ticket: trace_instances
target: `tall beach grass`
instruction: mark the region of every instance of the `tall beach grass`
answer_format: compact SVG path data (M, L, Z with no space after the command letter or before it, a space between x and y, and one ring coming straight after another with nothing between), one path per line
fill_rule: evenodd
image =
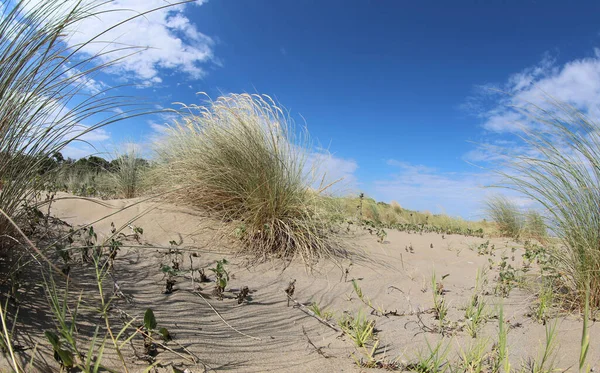
M78 53L88 43L99 43L101 33L78 45L68 46L62 40L80 22L99 13L104 2L75 2L65 5L64 1L46 0L42 1L13 1L5 4L0 22L0 208L17 221L23 216L23 207L48 180L44 168L48 159L71 143L98 128L144 111L142 107L134 104L126 97L111 94L111 88L89 90L91 76L119 61L102 62L116 50L109 47L99 55L84 56ZM0 219L0 233L5 233L10 227L6 219Z
M306 131L296 127L285 111L266 95L231 94L214 100L208 100L204 106L188 106L189 114L183 115L177 123L170 127L165 138L156 147L158 164L157 171L162 184L168 188L183 188L178 197L183 201L206 210L225 221L233 221L233 228L242 241L245 252L264 258L271 256L288 257L298 256L307 262L332 255L334 251L324 205L326 199L321 194L328 186L314 187L314 181L320 179L314 172L316 166L307 163L310 145Z
M117 154L116 158L112 163L112 168L108 171L107 180L108 187L115 191L116 197L125 198L133 198L139 196L143 191L147 184L146 175L149 169L149 162L139 156L139 153L134 147L121 154Z
M545 109L537 107L524 111L533 124L533 129L523 129L522 138L530 148L529 155L518 156L507 163L508 171L501 172L508 182L506 186L518 191L542 205L550 229L561 241L562 249L556 252L556 261L563 283L573 301L582 304L587 286L590 290L590 302L593 307L600 307L600 130L600 125L574 107L549 99Z

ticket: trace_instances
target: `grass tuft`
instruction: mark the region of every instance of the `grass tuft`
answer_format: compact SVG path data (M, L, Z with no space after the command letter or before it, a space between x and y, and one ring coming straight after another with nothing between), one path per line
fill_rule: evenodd
M186 107L190 112L168 130L165 139L156 146L159 162L157 171L161 182L167 187L184 188L179 196L182 201L207 210L225 221L234 221L237 225L233 229L243 245L243 250L260 258L301 256L306 263L334 254L324 204L325 198L320 194L328 187L322 185L316 190L311 188L317 166L308 164L308 138L305 130L297 134L293 121L272 99L265 95L231 94L208 102L203 106Z
M597 185L600 178L600 125L575 108L567 104L549 99L544 108L536 108L524 110L533 127L523 129L521 137L529 149L526 155L514 157L508 161L506 171L500 173L507 181L505 186L513 189L540 204L550 229L562 242L564 249L556 254L556 264L565 288L569 290L569 300L578 305L583 303L587 284L590 284L590 301L592 307L598 307L600 303L600 222L600 190Z
M490 217L498 226L500 233L504 236L510 237L514 239L519 239L522 233L524 226L523 216L521 215L518 207L506 197L499 195L491 198L487 201L486 206L487 213Z

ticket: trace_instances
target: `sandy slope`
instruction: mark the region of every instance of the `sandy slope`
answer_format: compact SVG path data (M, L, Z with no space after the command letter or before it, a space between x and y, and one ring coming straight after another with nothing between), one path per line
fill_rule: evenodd
M370 258L319 263L311 273L300 263L292 263L286 270L280 260L247 267L247 258L234 255L231 250L235 243L222 238L217 224L191 209L164 203L141 202L137 199L138 204L94 225L96 231L107 234L113 221L118 227L139 216L133 224L144 228L143 241L155 246L168 246L170 240L183 239L184 268L190 268L190 257L195 268L212 266L216 260L225 257L231 261L229 268L234 277L229 283L232 290L246 286L255 291L248 303L238 305L232 292L223 300L207 299L223 318L243 335L228 327L203 299L193 293L190 275L179 277L174 294L163 294L164 280L159 266L167 263L166 250L153 247L135 247L121 251L115 265L114 278L131 301L115 301L115 324L119 324L118 309L139 318L149 306L155 311L159 325L167 327L176 339L168 345L187 357L182 345L212 369L246 372L359 372L352 355L361 358L361 351L354 348L350 340L294 307L288 307L283 290L291 279L296 279L295 300L304 303L314 302L340 316L345 312L370 311L353 293L351 279L358 279L364 293L376 306L408 316L370 317L376 321L382 356L413 362L418 352L441 337L439 334L424 332L412 312L432 307L431 275L433 270L440 276L449 275L443 282L447 300L451 303L450 320L457 321L464 317L463 306L472 293L477 269L488 266L488 255L481 256L470 249L485 241L477 238L431 234L410 234L390 231L384 244L378 243L375 237L361 231L355 232L350 240ZM523 359L538 356L546 327L525 316L535 297L525 290L515 289L507 299L487 297L489 304L504 302L506 314L514 328L509 332L509 348L514 367ZM52 210L54 215L74 225L89 224L136 201L93 202L76 199L66 199L57 201ZM560 367L576 371L582 322L574 315L558 318L558 343L557 358ZM159 361L200 372L202 368L171 352L165 351L158 355ZM593 324L591 331L590 363L600 368L600 328ZM445 338L450 347L449 357L454 355L474 341L464 332ZM85 273L91 269L80 266L72 272L76 284L90 294L94 292ZM511 248L520 246L503 240L493 240L497 254L491 259L497 262L503 251L512 257ZM490 320L481 333L481 338L489 337L489 349L496 338L497 320ZM420 317L428 327L437 323L429 313ZM496 271L490 271L488 288L494 288ZM303 330L310 339L327 357L320 355L309 344ZM119 370L114 354L109 351L106 358ZM124 352L130 362L136 360L128 345ZM513 265L518 265L523 249L517 248ZM215 285L203 283L204 293L209 295ZM130 365L141 372L146 367L138 361ZM344 268L349 268L348 281L344 279ZM101 321L92 317L88 321L93 324ZM141 340L136 339L137 348L141 350ZM409 244L415 253L406 252ZM45 369L40 361L37 369ZM46 361L53 364L51 356Z

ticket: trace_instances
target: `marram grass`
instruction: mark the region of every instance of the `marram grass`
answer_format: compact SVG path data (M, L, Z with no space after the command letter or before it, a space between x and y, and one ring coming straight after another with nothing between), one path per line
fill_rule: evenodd
M78 45L68 47L62 40L83 20L102 12L103 1L74 2L66 6L64 1L51 0L6 2L0 22L0 209L19 222L24 212L23 205L31 201L37 192L45 187L48 177L44 170L47 160L69 144L96 128L145 112L140 105L133 104L128 97L112 95L108 87L98 92L90 92L87 88L91 76L119 61L102 62L115 51L134 47L108 47L99 55L83 56L77 52L90 43L102 43L99 39L101 33ZM0 233L4 234L11 226L6 219L0 219ZM117 107L121 109L119 114L114 114ZM128 19L145 15L140 13Z
M507 165L509 170L501 174L508 180L506 186L516 190L540 204L551 231L560 239L562 248L557 251L554 259L564 287L571 300L581 305L585 299L584 295L589 283L590 301L593 308L600 305L600 125L576 109L566 104L555 101L549 101L547 109L535 108L526 112L536 130L524 129L521 137L530 148L529 154L511 159Z
M520 212L518 206L504 196L498 195L489 199L486 204L487 215L497 224L500 234L515 239L519 239L522 233L525 223L523 217Z
M272 256L288 258L298 256L307 262L335 254L325 206L326 197L320 195L326 187L314 188L315 165L308 164L309 145L306 131L296 129L286 112L266 95L231 94L212 101L208 100L204 106L185 106L189 113L182 115L179 121L169 128L164 139L156 146L158 165L156 171L161 183L168 188L180 188L179 199L195 206L205 209L225 221L231 222L232 231L242 242L243 250L260 258L266 258Z

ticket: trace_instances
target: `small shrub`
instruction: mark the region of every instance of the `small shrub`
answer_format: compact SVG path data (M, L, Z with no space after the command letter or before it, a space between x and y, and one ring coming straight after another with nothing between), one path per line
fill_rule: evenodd
M223 299L223 293L227 286L229 279L229 274L225 267L228 263L227 259L223 259L216 262L216 267L209 269L214 273L216 277L215 282L216 285L215 290L215 294L219 299Z

